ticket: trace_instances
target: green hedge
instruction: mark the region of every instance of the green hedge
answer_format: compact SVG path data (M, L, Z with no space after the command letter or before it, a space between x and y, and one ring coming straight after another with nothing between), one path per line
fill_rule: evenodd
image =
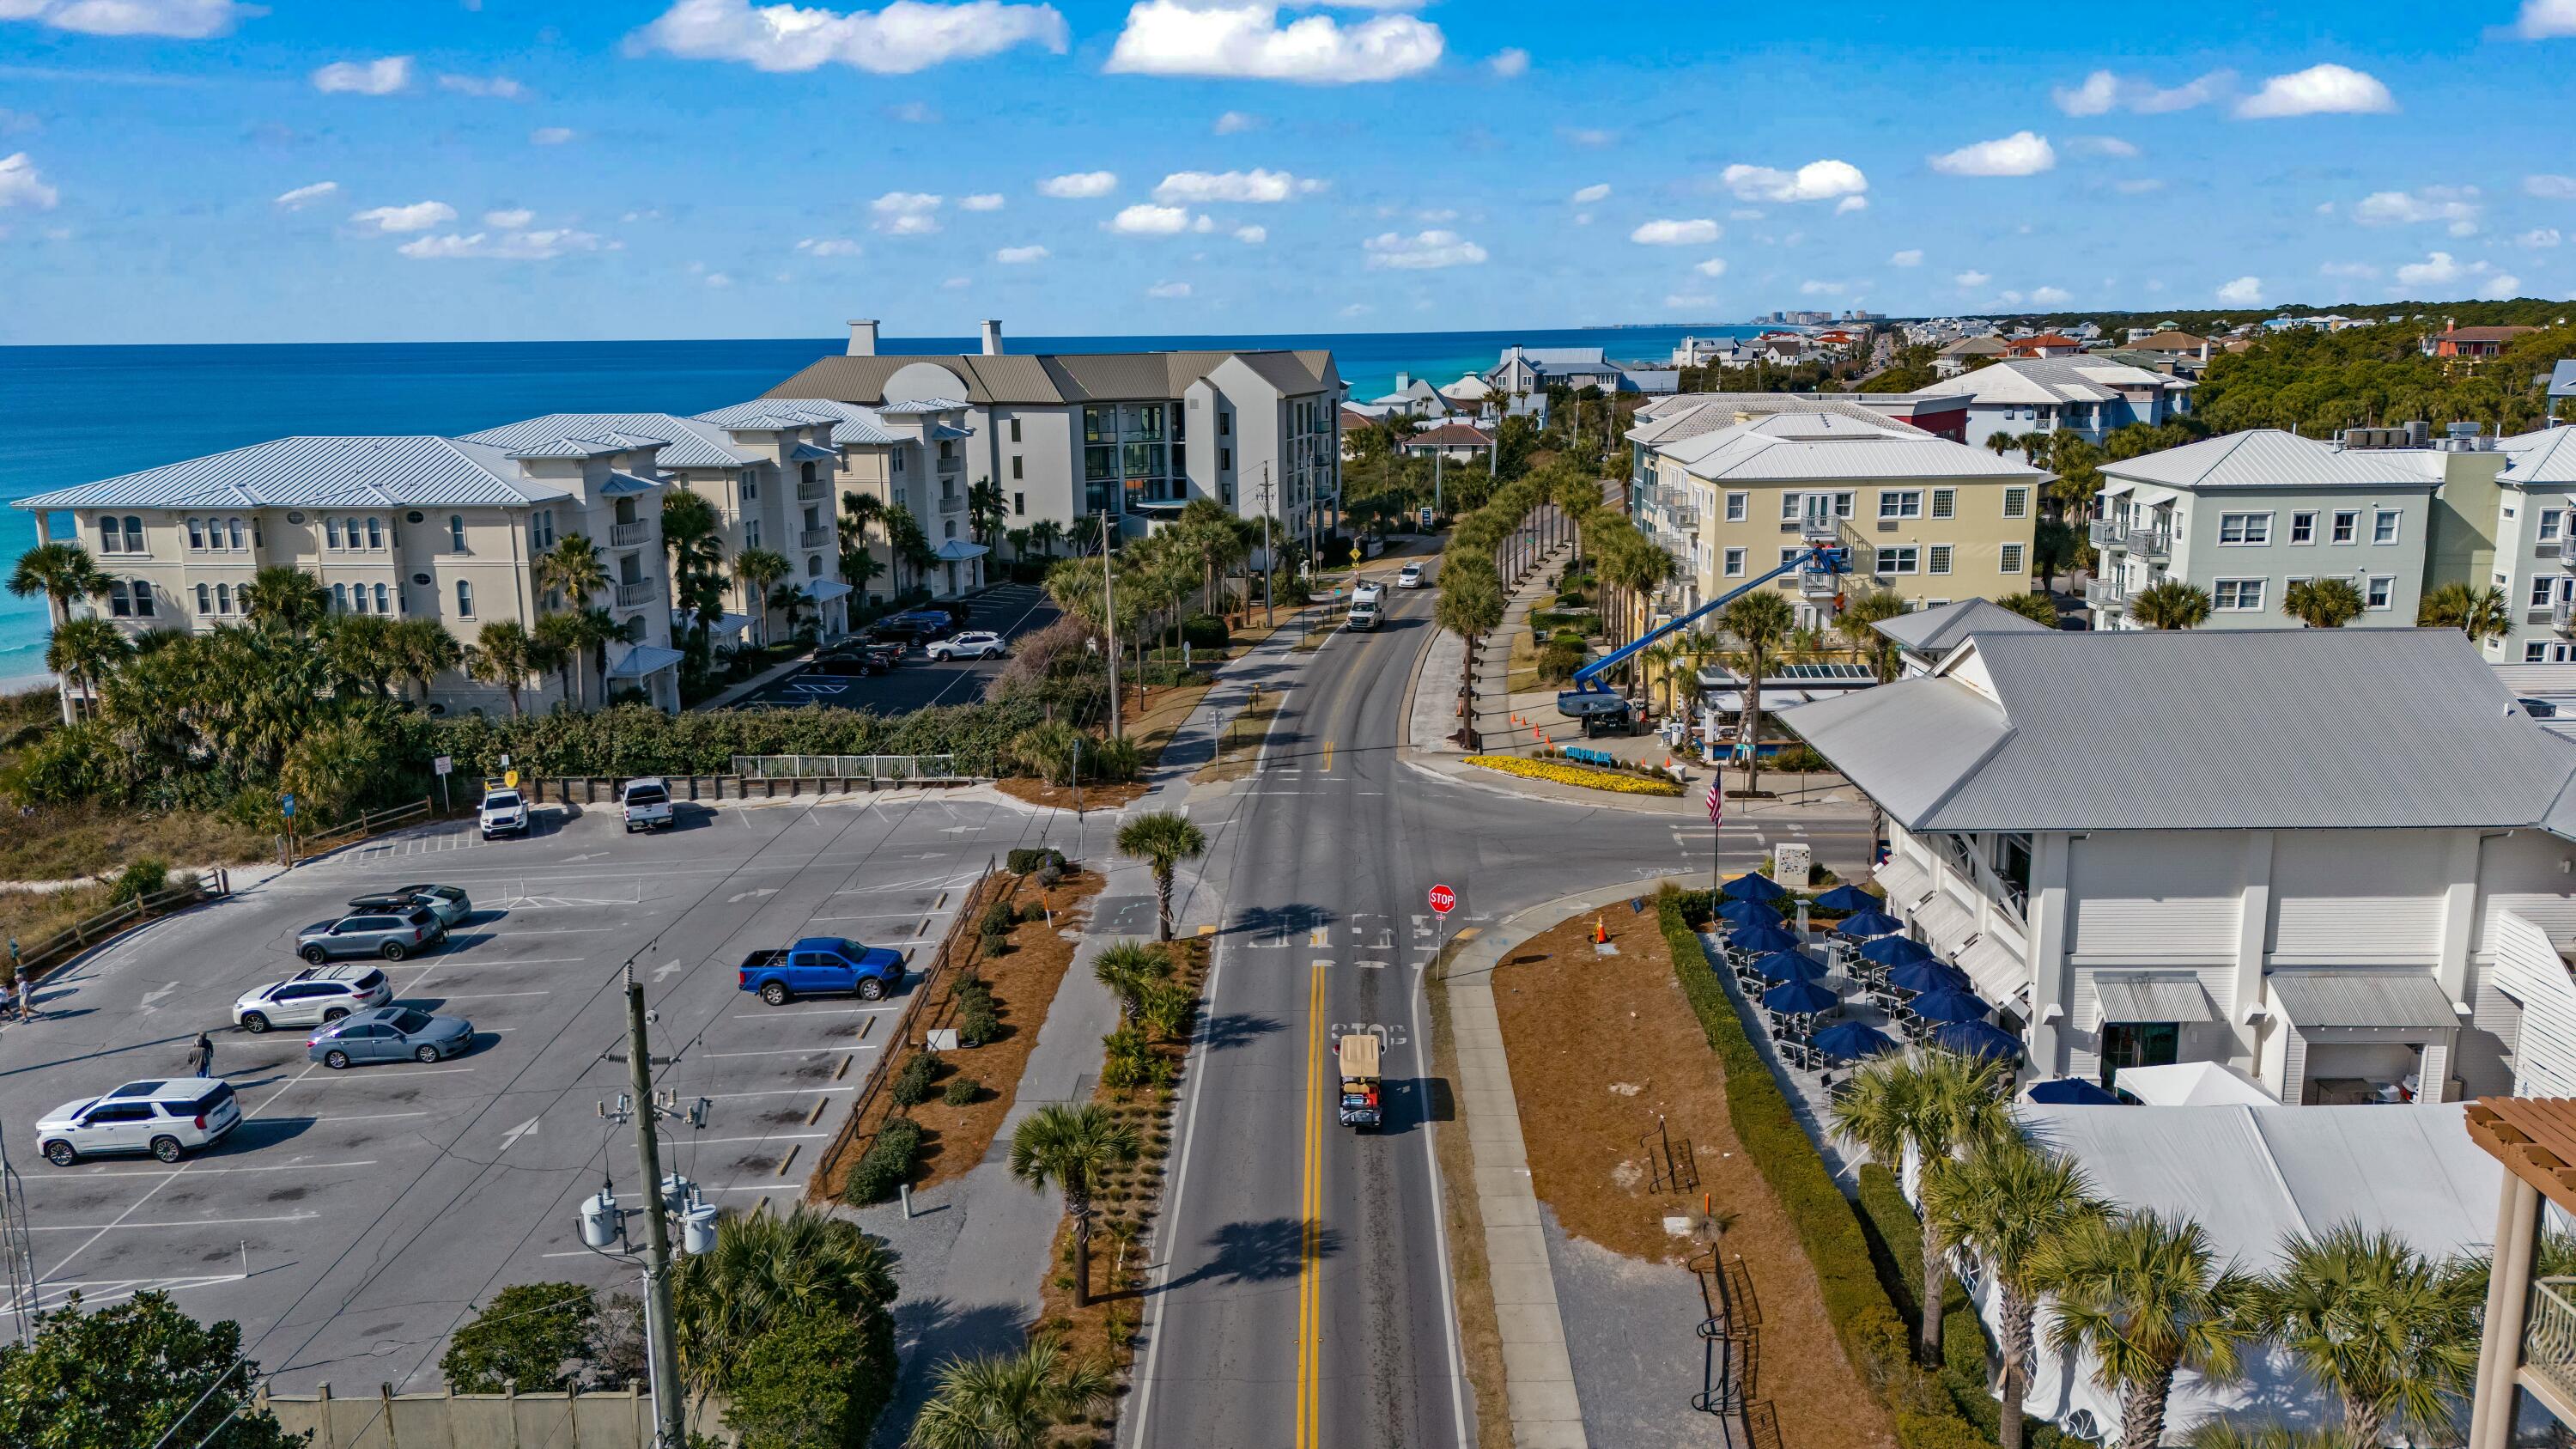
M1912 1365L1910 1329L1874 1268L1869 1236L1782 1092L1686 915L1686 905L1704 921L1711 903L1710 892L1682 892L1668 886L1658 896L1658 918L1671 952L1678 982L1725 1069L1729 1119L1736 1136L1793 1223L1814 1271L1825 1308L1854 1366L1890 1405L1903 1449L1966 1449L1995 1442L1959 1416L1951 1397Z
M896 1116L886 1119L868 1150L850 1168L844 1186L844 1199L855 1205L868 1205L894 1198L899 1187L910 1179L922 1131L909 1117Z

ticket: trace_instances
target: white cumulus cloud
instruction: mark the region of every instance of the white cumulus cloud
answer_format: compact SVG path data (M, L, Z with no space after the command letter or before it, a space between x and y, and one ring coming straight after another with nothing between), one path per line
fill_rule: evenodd
M1981 288L1991 281L1991 275L1981 271L1971 269L1957 273L1953 278L1954 283L1961 288L1971 290Z
M2385 84L2369 74L2337 64L2324 63L2299 71L2269 78L2255 94L2238 103L2233 114L2241 118L2275 118L2338 113L2385 113L2398 109Z
M528 209L521 208L486 211L482 219L487 226L507 230L524 229L534 220L534 212Z
M1362 242L1368 267L1410 270L1428 270L1483 263L1488 257L1485 249L1450 230L1434 229L1409 236L1389 231Z
M2444 222L2455 237L2475 233L2481 209L2480 193L2475 186L2431 186L2414 192L2386 191L2372 193L2353 205L2350 212L2354 220L2364 225L2396 225Z
M1852 195L1844 198L1834 206L1834 214L1839 215L1867 211L1869 207L1869 199L1864 195Z
M455 93L482 98L519 99L526 95L526 89L519 81L503 76L481 77L458 74L440 74L436 80L440 88Z
M23 206L38 210L52 209L60 198L57 189L44 181L41 174L27 153L19 152L0 158L0 209Z
M1236 228L1232 234L1236 240L1248 245L1261 245L1267 243L1267 228L1260 225L1245 225Z
M1728 264L1723 258L1711 257L1694 265L1693 271L1701 275L1713 278L1724 275Z
M2527 194L2537 198L2555 200L2576 200L2576 177L2556 174L2535 174L2524 177L2524 189Z
M1606 183L1584 186L1573 193L1569 199L1574 205L1591 205L1606 199L1612 194L1612 187Z
M992 256L996 262L1008 265L1024 265L1047 259L1051 254L1048 248L1042 245L1030 245L999 248Z
M2125 139L2106 135L2087 135L2070 138L2066 147L2071 153L2083 156L2134 159L2140 155L2140 148Z
M1183 282L1167 282L1154 284L1146 289L1146 295L1151 298L1162 299L1181 299L1189 297L1192 291L1190 284Z
M422 231L455 219L458 213L448 204L434 200L398 206L382 206L361 211L351 216L353 222L387 233L406 233Z
M1212 127L1215 135L1232 135L1257 129L1264 123L1260 117L1245 112L1229 110L1219 116Z
M2489 278L2479 289L2478 295L2484 299L2502 300L2515 297L2521 285L2520 279L2510 274L2498 274Z
M1348 24L1328 14L1305 14L1282 24L1279 5L1259 0L1145 0L1132 6L1105 68L1107 72L1275 80L1320 84L1390 81L1435 67L1446 50L1441 29L1410 15L1390 14Z
M897 191L884 194L869 203L875 219L871 224L879 231L894 235L927 235L941 230L937 213L944 199L936 194Z
M1890 264L1899 267L1919 267L1925 255L1921 249L1905 249L1893 253L1889 259Z
M2003 138L1979 142L1927 158L1934 170L1951 175L1985 177L2027 176L2047 171L2055 167L2055 153L2047 138L2025 130Z
M1122 209L1105 225L1111 231L1131 235L1176 235L1187 229L1190 219L1187 208L1159 206L1148 203L1138 203Z
M323 181L292 189L275 197L273 204L285 209L296 210L330 198L340 190L336 181Z
M1158 184L1153 193L1155 199L1166 204L1243 203L1278 203L1321 189L1321 183L1309 179L1303 180L1284 172L1258 169L1217 173L1190 171L1171 173Z
M2247 307L2260 306L2263 294L2262 283L2258 277L2246 274L2227 282L2217 288L2214 295L2217 301L2228 306Z
M2576 35L2576 0L2524 0L2512 32L2524 39L2562 38Z
M961 198L958 204L960 209L970 211L992 211L1002 209L1005 204L1005 197L997 193L983 193L969 195Z
M548 260L571 252L599 251L603 242L593 233L563 229L538 231L510 231L497 236L483 232L419 237L396 248L401 255L422 260L471 259Z
M228 0L0 0L0 20L26 20L55 29L86 34L116 36L156 36L185 39L200 39L228 33L239 21L268 13L265 7Z
M1841 296L1846 290L1845 285L1841 283L1810 279L1801 282L1799 290L1803 295L1818 296Z
M877 11L840 12L785 3L755 6L744 0L679 0L635 36L632 45L689 59L736 61L771 72L804 72L832 62L879 74L910 74L951 61L988 56L1027 44L1063 54L1070 40L1065 18L1051 5L979 0L956 4L893 0Z
M1513 47L1498 52L1486 62L1494 74L1507 79L1519 77L1527 73L1530 61L1529 53L1524 49Z
M2163 113L2193 108L2223 96L2234 78L2225 70L2211 72L2178 86L2165 88L2138 77L2122 77L2109 70L2095 70L2076 86L2052 88L2052 98L2060 110L2069 116L2091 116L2105 114L2117 109L2143 114Z
M558 126L539 127L531 131L529 139L532 144L548 146L567 144L575 138L576 134L572 129Z
M2475 269L2462 267L2449 252L2433 250L2423 261L2400 266L2396 269L2395 280L2402 286L2444 285L2458 281Z
M2053 306L2062 305L2072 300L2071 293L2059 287L2044 285L2031 290L2029 300L2034 303L2045 306Z
M391 56L369 61L345 61L326 64L313 71L309 79L316 89L325 93L348 93L380 96L401 92L410 84L413 61L410 56Z
M1062 199L1079 199L1096 198L1110 194L1117 186L1117 175L1109 171L1093 171L1061 175L1041 180L1036 187L1040 195Z
M1655 219L1640 225L1629 234L1632 242L1648 245L1704 245L1720 239L1724 234L1722 226L1711 218Z
M844 238L804 238L797 242L794 249L800 253L816 257L853 257L863 254L861 244L855 240Z
M2519 244L2528 248L2553 248L2561 245L2562 235L2557 228L2538 228L2519 235L2516 239Z
M1835 158L1809 162L1793 172L1743 164L1728 165L1721 175L1721 182L1741 200L1768 202L1811 202L1865 193L1869 184L1860 169Z

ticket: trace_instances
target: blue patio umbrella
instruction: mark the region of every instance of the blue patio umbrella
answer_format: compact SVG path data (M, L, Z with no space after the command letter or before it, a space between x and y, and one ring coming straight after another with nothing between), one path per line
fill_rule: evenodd
M1817 908L1829 911L1858 912L1879 910L1881 903L1880 898L1854 885L1844 885L1820 894L1815 901Z
M1837 1061L1853 1061L1897 1050L1899 1045L1883 1032L1860 1022L1844 1022L1819 1030L1810 1043L1816 1050Z
M1767 903L1778 900L1790 894L1785 888L1764 876L1750 873L1724 882L1723 893L1730 898Z
M1759 955L1792 950L1800 944L1797 936L1777 926L1756 925L1737 929L1727 937L1729 944L1739 950Z
M1832 929L1842 935L1854 938L1881 937L1900 933L1904 928L1901 922L1892 917L1876 911L1860 911L1835 924Z
M1775 1013L1814 1014L1837 1007L1840 999L1832 990L1813 980L1791 981L1772 988L1763 995L1763 1004Z
M2120 1105L2119 1097L2090 1081L2078 1078L2059 1078L2035 1084L2024 1093L2024 1100L2036 1104Z
M1935 1029L1932 1040L1942 1049L1967 1055L1989 1057L2007 1061L2017 1059L2021 1053L2021 1044L2014 1036L1986 1022L1970 1021L1943 1024Z
M1783 950L1762 956L1753 963L1753 969L1765 982L1776 983L1819 980L1827 974L1826 969L1802 953L1792 950Z
M1783 922L1780 914L1770 906L1759 902L1728 898L1716 908L1716 915L1738 927L1765 926L1777 927Z
M1866 941L1860 948L1862 958L1881 965L1895 967L1933 959L1933 953L1919 942L1903 936L1883 936Z
M1969 991L1953 985L1919 995L1908 1005L1919 1018L1938 1023L1963 1023L1983 1020L1993 1008Z
M1957 967L1927 957L1894 967L1887 974L1888 984L1898 989L1922 993L1938 992L1947 989L1968 989L1970 979Z

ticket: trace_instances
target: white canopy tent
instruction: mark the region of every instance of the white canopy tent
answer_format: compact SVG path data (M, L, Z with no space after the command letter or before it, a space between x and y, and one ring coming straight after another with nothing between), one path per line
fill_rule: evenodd
M2115 1090L2133 1097L2143 1105L2165 1107L2235 1106L2272 1107L2281 1105L2276 1097L2232 1067L2214 1062L2188 1062L2161 1066L2123 1067L2116 1073Z

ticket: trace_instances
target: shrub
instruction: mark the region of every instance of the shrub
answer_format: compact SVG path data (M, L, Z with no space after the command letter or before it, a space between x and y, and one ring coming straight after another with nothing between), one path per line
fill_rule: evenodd
M1519 776L1619 793L1658 796L1679 796L1683 787L1669 778L1579 765L1551 759L1510 756L1479 755L1463 757L1468 764Z
M1060 851L1050 848L1014 848L1007 855L1007 868L1015 874L1027 875L1050 865L1060 870L1065 864L1065 858Z
M987 993L960 1002L956 1022L960 1044L967 1046L982 1046L999 1038L1000 1022L993 999Z
M844 1199L855 1205L866 1205L891 1199L899 1186L909 1181L921 1134L919 1126L907 1117L889 1117L881 1127L873 1143L850 1170L845 1183Z
M167 863L152 857L140 857L129 863L116 879L111 896L113 902L121 903L164 890L168 882Z
M1006 899L991 902L984 911L978 930L985 935L1006 934L1021 921L1020 909L1015 903Z
M1092 749L1085 752L1085 773L1094 780L1105 783L1125 783L1133 780L1141 773L1143 766L1141 752L1132 740L1122 738L1101 741Z
M1768 768L1779 771L1808 773L1829 772L1834 768L1825 757L1808 745L1797 744L1783 747L1766 761Z
M895 1077L890 1088L891 1099L897 1106L908 1108L927 1100L937 1065L934 1054L922 1051L911 1054Z
M1144 1025L1164 1040L1176 1040L1187 1031L1195 1015L1196 995L1188 986L1176 981L1164 980L1149 984L1142 994L1139 1016Z
M942 1093L942 1102L951 1107L963 1107L971 1104L979 1098L982 1089L979 1081L961 1076L948 1084Z
M1169 1079L1169 1064L1154 1053L1143 1030L1133 1025L1125 1025L1102 1038L1105 1051L1101 1080L1102 1085L1123 1093L1146 1083Z
M1069 784L1079 754L1083 753L1084 737L1073 725L1057 719L1033 726L1012 737L1008 753L1013 764L1029 771L1048 784Z
M1580 643L1560 639L1550 641L1539 651L1538 674L1543 681L1554 683L1567 682L1583 666L1587 652Z
M1204 613L1195 613L1184 620L1181 631L1183 641L1195 650L1223 648L1229 641L1230 634L1224 619Z

